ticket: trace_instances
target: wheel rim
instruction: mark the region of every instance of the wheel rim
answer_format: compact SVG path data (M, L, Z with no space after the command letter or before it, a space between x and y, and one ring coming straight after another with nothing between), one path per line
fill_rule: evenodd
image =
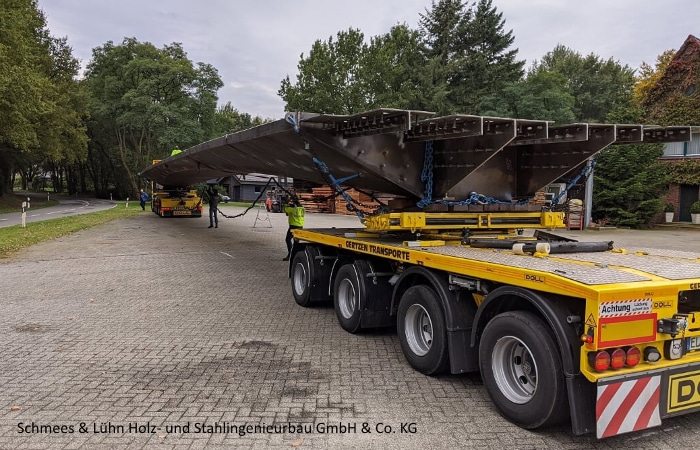
M424 356L430 351L433 340L433 327L431 319L424 307L418 304L413 304L407 310L405 318L405 332L406 340L412 352L418 356Z
M302 295L306 288L308 281L308 276L306 268L303 263L300 262L295 265L294 272L294 290L297 295Z
M346 319L350 319L353 315L356 309L357 299L357 293L353 284L349 279L346 278L341 281L338 291L338 304L341 315Z
M492 368L495 380L502 394L510 401L517 404L525 404L531 400L537 389L537 367L536 362L529 348L518 338L511 336L506 336L499 339L494 347L492 355Z

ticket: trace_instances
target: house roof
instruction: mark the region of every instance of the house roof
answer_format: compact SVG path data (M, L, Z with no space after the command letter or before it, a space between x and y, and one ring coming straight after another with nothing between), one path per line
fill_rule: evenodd
M686 39L682 45L676 53L674 59L681 57L687 54L697 50L700 46L700 39L691 34Z

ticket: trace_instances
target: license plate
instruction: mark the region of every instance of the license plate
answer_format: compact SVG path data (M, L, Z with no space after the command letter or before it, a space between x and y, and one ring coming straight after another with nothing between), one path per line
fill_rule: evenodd
M173 210L173 215L191 215L191 211L185 210L175 210L174 212Z
M687 351L691 351L700 350L700 336L694 336L686 339L686 347Z

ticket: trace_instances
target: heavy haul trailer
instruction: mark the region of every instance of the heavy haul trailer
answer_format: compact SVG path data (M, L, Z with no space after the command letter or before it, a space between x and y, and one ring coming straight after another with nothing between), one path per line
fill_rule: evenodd
M203 208L201 199L198 195L196 190L186 189L163 189L153 191L151 207L152 211L161 217L201 217Z
M198 194L196 189L191 189L188 187L165 187L157 183L151 182L151 211L161 217L201 217L203 208L201 199ZM154 160L153 165L158 164L162 160Z
M690 127L595 124L552 125L541 121L459 115L434 118L427 112L382 109L349 116L289 114L285 119L205 142L144 171L144 176L165 184L182 185L236 171L284 173L298 179L397 194L418 207L362 217L364 229L294 230L295 243L289 268L293 297L302 307L333 300L339 324L352 334L368 328L396 325L404 355L413 367L426 374L480 372L487 390L502 416L530 430L570 419L576 435L595 431L599 438L660 425L662 418L696 411L700 404L700 261L695 254L645 249L614 249L612 243L580 243L563 240L539 230L563 227L563 214L523 204L541 188L589 164L596 154L611 145L690 140ZM538 230L532 238L517 234L525 229Z
M426 374L480 372L487 391L501 414L516 424L531 429L555 424L570 418L576 435L595 431L599 438L660 425L662 418L694 411L700 406L700 259L697 254L641 249L577 253L521 253L508 249L478 248L461 245L461 241L431 240L412 241L400 234L359 230L294 230L296 240L290 270L294 298L302 307L333 300L339 324L352 334L366 328L396 325L403 353L412 367ZM576 244L566 243L573 252Z

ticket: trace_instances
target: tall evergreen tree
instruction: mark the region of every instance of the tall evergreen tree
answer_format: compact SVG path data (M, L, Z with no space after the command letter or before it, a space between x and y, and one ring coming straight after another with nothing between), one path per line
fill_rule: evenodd
M658 161L663 152L663 146L659 144L613 145L598 155L594 176L594 183L592 219L608 221L613 225L622 226L641 227L647 225L662 210L664 197L669 179L666 168ZM640 109L631 104L617 109L606 118L610 123L640 123Z
M479 0L469 5L459 0L440 0L432 3L432 9L421 16L419 25L427 45L426 55L430 61L427 67L431 70L429 84L434 92L446 94L435 98L441 100L439 104L429 99L425 107L441 113L476 113L481 110L484 99L497 94L508 84L518 81L522 78L524 61L517 61L517 49L510 49L514 41L512 31L504 31L505 21L490 0Z

